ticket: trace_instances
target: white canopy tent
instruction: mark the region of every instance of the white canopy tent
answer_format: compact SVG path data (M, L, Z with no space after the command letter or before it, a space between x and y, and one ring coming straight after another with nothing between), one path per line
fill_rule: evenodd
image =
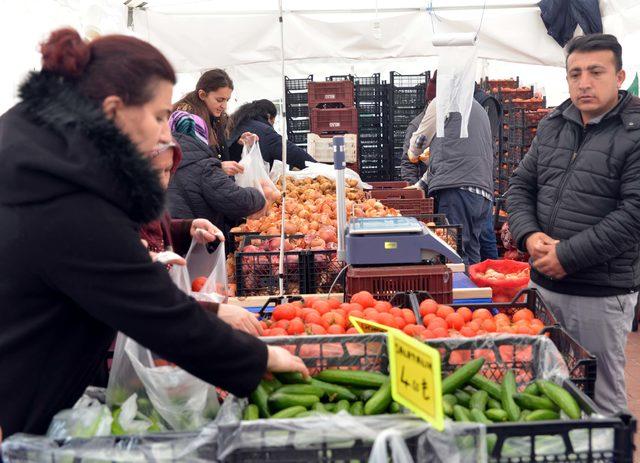
M567 96L563 69L564 59L562 49L547 33L534 0L322 0L283 0L285 71L290 77L302 77L312 73L317 80L333 74L370 75L379 71L384 79L391 70L409 74L436 68L436 52L430 41L434 33L479 31L479 77L486 75L497 78L520 75L522 83L532 84L545 93L550 104L557 104ZM258 98L280 99L280 26L278 20L278 0L244 0L237 2L214 0L131 0L126 7L121 0L30 0L18 2L2 0L0 4L4 62L8 63L1 78L0 111L14 103L16 86L29 69L39 68L37 44L51 29L69 24L86 34L119 32L133 34L154 44L167 55L179 73L176 97L192 89L201 72L212 67L224 67L235 81L234 104ZM640 54L634 45L640 38L640 0L599 0L605 32L616 34L623 45L625 67L631 77L640 67Z

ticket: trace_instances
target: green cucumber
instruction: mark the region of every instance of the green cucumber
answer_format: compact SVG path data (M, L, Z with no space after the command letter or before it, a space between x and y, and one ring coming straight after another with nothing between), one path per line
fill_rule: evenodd
M457 390L454 394L457 400L457 404L461 405L468 408L470 403L471 397L471 395L465 391L461 390Z
M285 373L274 373L275 377L283 384L310 384L310 379L305 377L299 372L287 372Z
M326 408L325 404L321 403L322 402L317 402L312 406L312 410L314 411L321 412L327 412L328 410Z
M498 409L491 408L491 409L486 410L485 414L488 418L494 422L503 422L508 420L508 413L500 408L496 408Z
M578 404L568 391L561 387L549 381L543 380L537 380L537 384L543 394L553 402L570 418L576 420L581 418L581 410Z
M392 401L389 406L388 408L388 412L391 414L397 414L401 412L401 407L399 403L394 401Z
M277 391L278 393L293 394L306 394L315 395L320 398L325 394L324 390L318 387L311 384L290 384L281 387Z
M352 403L349 409L349 413L354 416L360 416L364 415L364 402L360 401L355 401L357 402Z
M559 413L551 410L539 409L540 410L531 411L524 419L524 421L535 421L552 420L556 420L560 419Z
M459 405L455 405L453 408L453 416L455 421L460 422L472 422L470 413L468 409L464 407Z
M467 384L472 377L480 370L485 360L483 357L472 361L459 368L448 376L442 380L442 394L446 394L451 393Z
M364 410L365 415L377 415L382 413L387 410L392 399L391 394L391 382L387 379L384 383L374 395L365 403Z
M486 391L489 395L492 398L499 401L501 400L501 386L497 383L487 378L481 374L476 374L470 379L469 383L478 389Z
M367 389L361 392L360 399L364 402L368 401L377 391L377 389Z
M326 411L331 413L335 413L336 405L335 403L324 403L321 405L323 405Z
M308 409L320 400L318 396L309 394L287 394L277 391L269 396L268 402L271 409L277 411L289 408L295 406L301 406Z
M451 403L445 400L443 400L442 403L443 407L443 411L446 416L452 417L453 415L453 407L455 404L452 405Z
M250 402L254 404L258 407L260 416L262 418L269 418L271 415L268 404L269 395L266 390L264 384L261 382L258 386L255 391L250 394Z
M487 402L487 408L500 409L502 408L501 402L493 398L489 397L488 401Z
M520 410L513 397L517 390L515 378L515 374L513 370L510 370L505 373L502 384L502 407L508 414L509 421L518 421L520 414Z
M451 406L452 407L457 404L458 404L458 400L456 396L452 394L447 394L443 395L443 401L444 401L448 402Z
M532 382L528 385L527 385L523 392L527 394L538 396L541 394L540 390L538 386L535 382Z
M483 390L479 390L474 393L471 397L470 402L470 408L479 410L483 412L486 408L488 400L488 393Z
M325 415L329 413L325 412L320 412L313 410L305 410L295 415L295 418L299 418L316 417L324 414Z
M532 413L532 411L527 409L523 409L520 413L518 420L519 421L525 421L528 415Z
M311 380L311 385L320 389L324 391L329 400L329 401L333 401L345 399L346 400L353 401L357 400L357 396L350 391L350 390L343 386L338 385L329 383L313 378Z
M471 395L473 395L476 391L477 393L477 389L469 385L467 385L461 390L463 390Z
M348 413L350 410L351 405L349 401L344 399L337 402L335 410L335 413L339 413L340 411L344 411Z
M296 416L300 413L306 411L305 407L301 406L291 406L293 407L286 408L276 413L271 416L272 419L277 419L292 418Z
M253 404L249 404L244 410L243 416L243 420L246 421L256 420L259 419L259 410L257 405Z
M268 394L270 394L276 390L282 387L282 384L277 378L273 377L272 379L268 380L262 380L261 383Z
M367 388L373 388L380 387L388 378L388 376L378 372L374 372L355 370L328 369L322 371L315 376L316 379L326 382L334 384Z
M493 424L493 422L487 418L485 414L481 410L477 409L471 409L470 412L470 417L472 421L479 423L485 424L485 425L489 424Z
M518 393L514 395L514 399L519 406L527 409L532 410L545 409L553 411L558 411L559 409L557 405L547 397L541 397L525 393Z

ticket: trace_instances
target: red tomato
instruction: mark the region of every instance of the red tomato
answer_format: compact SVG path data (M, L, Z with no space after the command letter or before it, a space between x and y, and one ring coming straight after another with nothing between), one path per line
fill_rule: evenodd
M428 329L433 332L434 337L439 338L444 338L449 337L449 333L448 330L442 327L436 327L434 330Z
M422 340L426 340L431 339L438 337L435 333L428 329L419 334L419 338Z
M283 320L279 320L273 324L271 328L281 328L285 330L287 329L290 322L290 320L282 319Z
M463 316L465 323L471 320L472 320L472 312L469 308L465 307L461 307L456 310L456 314L457 313Z
M331 309L331 307L327 301L321 300L317 300L312 304L312 308L316 310L322 315L329 312Z
M289 304L281 304L283 305L276 306L273 311L272 318L277 321L282 320L289 320L293 319L296 315L296 311L295 307L294 307Z
M356 328L352 327L346 331L346 334L359 334L359 333Z
M307 307L312 307L313 303L319 299L316 297L311 296L304 298L304 306Z
M304 323L300 318L295 318L291 320L287 329L288 334L293 335L297 335L302 334L305 332L305 328Z
M392 307L390 303L386 301L378 301L374 304L373 308L382 313L388 313L391 311Z
M472 337L476 336L476 330L474 330L469 326L465 326L460 330L460 334L465 337Z
M414 336L416 333L416 331L417 325L413 324L406 324L403 329L402 329L404 333L410 336Z
M389 313L383 312L378 314L378 317L379 323L392 327L396 328L395 320L393 316Z
M286 330L282 328L278 327L271 329L269 335L272 336L287 336L288 334Z
M477 309L473 312L472 317L473 320L482 319L482 320L492 318L492 314L491 313L488 309L480 308L481 309Z
M429 329L433 331L437 328L442 328L445 330L449 329L448 328L448 323L443 319L438 317L434 317L429 323L427 327Z
M439 318L434 314L436 313L432 313L425 315L423 318L423 325L426 327L428 327L430 322L434 319L437 318Z
M354 310L349 313L350 318L351 317L362 318L364 318L364 313L358 310Z
M327 334L326 328L320 325L321 324L310 323L306 325L305 331L310 335L323 335Z
M426 299L420 303L419 310L422 317L426 316L426 315L431 313L435 314L437 310L438 306L437 302L435 300L431 299Z
M193 292L199 292L207 281L207 277L201 276L196 278L195 278L192 283L192 288L191 288Z
M403 316L402 311L400 308L396 307L392 307L389 312L389 313L395 317L401 317Z
M345 329L343 326L336 324L331 324L327 330L328 335L329 334L345 334Z
M395 324L398 329L403 329L403 328L407 323L403 316L396 316L398 317L394 317L395 321Z
M452 313L448 315L447 316L445 320L447 323L450 329L460 330L464 325L464 319L462 315L457 313Z
M401 309L401 311L402 315L406 322L407 323L411 324L415 324L416 322L416 318L414 313L412 309L403 308L405 309Z
M353 295L350 302L357 303L361 304L364 308L373 307L376 302L371 293L367 291L362 291Z
M448 315L453 314L455 310L451 307L447 305L438 305L438 307L436 313L437 316L443 319L446 319Z
M313 310L310 311L312 312L308 312L304 317L304 322L307 324L316 324L321 325L323 324L323 320L321 316L317 311Z
M336 299L332 298L330 298L325 301L329 304L329 305L331 309L336 309L340 307L341 305L340 301Z

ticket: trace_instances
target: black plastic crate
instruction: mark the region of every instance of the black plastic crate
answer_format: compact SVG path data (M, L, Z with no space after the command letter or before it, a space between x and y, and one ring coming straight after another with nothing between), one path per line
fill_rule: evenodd
M285 103L287 106L294 105L304 105L308 104L308 91L301 92L297 92L285 91Z
M235 269L236 295L240 297L275 294L279 292L279 260L280 254L279 250L268 251L244 252L245 246L274 239L280 240L280 236L257 235L245 235L235 254ZM305 255L307 251L285 251L284 280L285 293L290 294L303 293L306 285L305 262Z
M293 79L285 76L285 88L287 91L302 90L307 90L308 86L308 83L313 81L313 75L309 75L308 77L304 78L297 78Z
M288 132L287 136L289 140L296 144L302 144L306 145L307 143L307 133L309 132Z
M408 75L404 75L394 71L390 72L390 83L392 87L396 87L398 88L405 87L409 88L413 87L426 86L431 76L430 71L427 71L420 74Z
M417 88L393 88L393 101L395 109L402 108L413 108L421 110L425 105L425 87L419 87Z
M288 106L286 109L288 119L289 118L298 118L305 117L305 118L309 117L309 110L308 105L295 105L293 106Z
M345 280L344 264L337 260L337 251L333 250L324 250L322 251L308 251L305 255L305 277L306 285L304 290L304 294L330 293L343 293Z
M300 118L298 119L292 119L287 121L287 125L288 129L294 132L298 132L303 131L308 132L310 125L309 118Z

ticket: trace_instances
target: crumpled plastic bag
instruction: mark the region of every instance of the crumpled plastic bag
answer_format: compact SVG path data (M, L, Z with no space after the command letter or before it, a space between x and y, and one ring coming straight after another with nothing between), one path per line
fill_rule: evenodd
M110 435L113 420L111 412L107 406L100 404L96 401L90 401L77 404L73 408L61 411L56 414L52 420L47 432L47 436L53 439L84 438Z
M239 164L244 167L244 172L235 175L235 183L242 188L251 187L256 189L266 196L264 188L266 187L275 192L277 189L269 176L268 170L265 165L258 142L248 147L245 143Z
M307 161L305 169L296 171L285 168L285 175L295 179L316 178L320 176L326 177L336 182L336 172L332 164L316 163ZM355 187L361 189L373 189L371 185L364 183L358 173L345 167L344 174L345 180L356 180ZM270 177L275 183L281 178L283 171L281 161L275 160L270 173Z

